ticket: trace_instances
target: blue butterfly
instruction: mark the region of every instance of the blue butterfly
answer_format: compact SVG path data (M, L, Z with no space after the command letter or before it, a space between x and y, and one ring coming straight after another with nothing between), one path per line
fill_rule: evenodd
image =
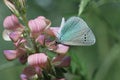
M69 18L65 23L64 17L62 20L60 30L58 31L57 38L57 42L60 43L67 45L80 46L86 46L93 45L94 44L96 40L94 34L93 33L84 20L79 17L73 17Z

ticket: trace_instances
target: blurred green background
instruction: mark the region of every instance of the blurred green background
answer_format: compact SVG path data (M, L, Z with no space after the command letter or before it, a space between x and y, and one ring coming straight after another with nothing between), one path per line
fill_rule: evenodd
M72 47L68 53L72 58L72 62L69 71L66 75L68 79L69 80L120 80L120 0L82 0L83 2L80 6L83 10L83 13L79 16L81 17L85 20L94 33L96 37L96 44L92 46L88 46ZM38 16L42 15L51 20L52 22L52 26L60 26L61 18L63 17L68 18L72 16L78 16L79 6L81 0L31 0L27 0L27 7L28 19L33 19L37 17ZM20 65L17 60L13 61L10 62L5 59L3 55L3 50L10 49L14 49L12 44L11 42L7 42L2 39L3 25L3 21L6 16L11 15L11 13L8 8L4 5L2 0L0 0L0 49L0 80L20 80L19 76L24 66Z

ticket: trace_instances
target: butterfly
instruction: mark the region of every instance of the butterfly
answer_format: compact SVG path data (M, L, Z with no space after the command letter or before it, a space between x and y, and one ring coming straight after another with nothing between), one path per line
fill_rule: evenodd
M61 43L66 45L79 46L86 46L93 45L96 41L95 37L92 31L88 26L84 20L82 18L74 16L75 17L70 17L66 22L64 18L62 20L60 28L57 34L57 38L56 42Z

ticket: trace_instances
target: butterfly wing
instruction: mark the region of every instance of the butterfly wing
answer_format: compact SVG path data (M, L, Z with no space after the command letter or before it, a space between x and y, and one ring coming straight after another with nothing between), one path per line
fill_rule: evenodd
M75 46L84 45L91 45L95 43L95 37L93 33L90 28L89 28L85 22L85 21L78 17L72 17L68 19L64 24L62 28L61 28L57 37L58 38L58 42L68 45L77 45Z

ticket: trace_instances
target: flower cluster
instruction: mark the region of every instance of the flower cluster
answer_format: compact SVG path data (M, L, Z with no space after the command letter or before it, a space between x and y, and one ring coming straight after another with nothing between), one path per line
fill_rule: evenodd
M11 61L15 59L18 59L21 64L26 66L23 70L20 76L21 80L65 80L64 72L65 74L66 72L65 66L66 67L70 66L71 59L69 55L68 57L66 54L68 52L69 48L70 47L66 45L80 46L78 45L85 46L93 45L95 42L95 37L94 35L83 19L74 16L70 18L65 22L64 18L62 19L61 26L59 27L51 27L51 21L45 17L43 16L38 16L37 18L30 20L27 19L26 6L26 0L4 0L5 5L8 7L13 14L9 16L6 17L3 22L4 29L3 34L3 39L8 41L12 41L15 49L11 50L4 50L4 55L7 60Z
M68 67L70 64L71 59L70 58L69 56L66 56L66 54L69 49L69 47L62 44L57 44L55 40L56 39L56 35L59 29L59 27L50 27L51 23L50 20L46 19L44 16L40 16L32 20L29 20L27 26L20 23L18 19L15 15L11 15L7 17L6 17L3 23L4 28L3 37L6 40L10 40L12 41L15 48L15 50L4 50L4 54L7 60L13 60L18 58L21 64L26 64L27 66L23 71L20 77L21 77L21 80L37 79L48 80L65 80L63 73L65 73L64 67ZM47 56L51 54L53 54L48 52L53 52L54 56ZM55 53L57 54L54 54Z

